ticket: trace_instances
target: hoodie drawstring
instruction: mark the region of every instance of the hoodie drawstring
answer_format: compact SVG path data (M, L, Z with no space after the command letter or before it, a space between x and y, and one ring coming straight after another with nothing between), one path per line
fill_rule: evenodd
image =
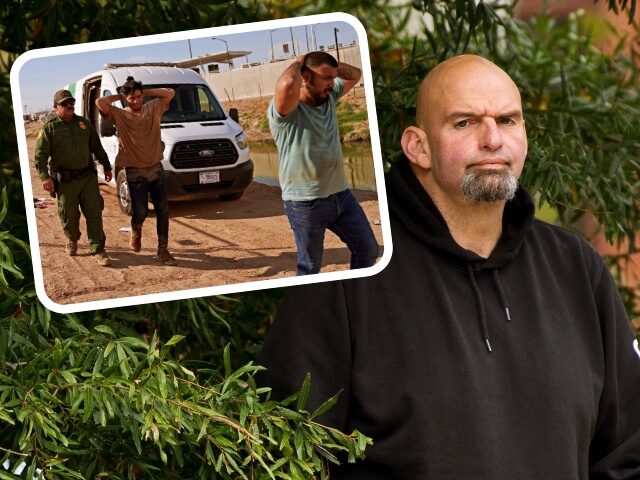
M502 287L497 269L493 269L493 275L494 283L495 285L501 300L507 321L511 321L510 312L506 296Z
M480 326L483 337L484 340L489 352L492 352L489 336L488 328L485 309L482 294L477 284L474 272L471 264L467 263L467 267L468 273L476 298L480 315Z
M484 303L482 293L477 283L474 271L471 264L467 262L467 272L473 288L479 312L480 329L485 343L489 352L492 352ZM505 293L500 281L498 270L494 268L493 273L493 280L505 312L506 321L511 321L510 311Z

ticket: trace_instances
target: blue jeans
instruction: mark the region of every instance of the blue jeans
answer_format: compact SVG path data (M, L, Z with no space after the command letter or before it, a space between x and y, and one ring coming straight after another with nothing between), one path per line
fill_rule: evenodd
M127 181L131 199L132 213L131 224L141 226L146 218L148 213L148 200L150 196L153 204L156 216L158 243L158 249L167 248L168 242L169 219L168 196L164 169L160 163L152 167L146 168L126 167Z
M322 265L324 236L327 228L337 235L347 246L351 252L351 261L349 266L353 269L373 266L379 253L379 246L363 210L349 189L326 197L307 201L284 201L285 210L294 234L297 250L297 275L304 275L318 273Z

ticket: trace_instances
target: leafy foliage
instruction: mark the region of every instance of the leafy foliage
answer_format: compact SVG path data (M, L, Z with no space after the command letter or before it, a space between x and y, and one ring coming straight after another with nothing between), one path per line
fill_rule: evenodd
M621 12L626 11L628 16L629 23L632 23L635 16L637 5L635 0L607 0L609 10L613 11L617 14ZM596 4L599 0L595 0Z
M185 338L177 334L162 344L155 334L148 343L137 337L118 336L107 325L99 325L90 331L71 315L62 321L51 319L49 313L37 308L31 314L4 322L0 335L0 420L0 452L14 464L26 457L28 478L32 478L38 466L46 472L46 478L214 478L299 478L326 473L326 461L336 462L335 453L345 451L349 462L361 457L368 439L356 432L349 436L317 424L315 419L335 403L335 396L313 413L304 411L309 385L308 377L299 393L281 403L263 399L269 389L257 388L253 377L261 368L250 363L233 371L228 348L224 351L223 373L211 368L188 369L189 362L178 363L170 351Z
M310 380L306 380L298 394L278 404L254 383L260 368L253 364L282 292L275 290L66 315L49 313L35 298L29 253L7 72L16 56L27 49L332 11L345 11L358 17L368 31L384 157L390 162L398 157L401 131L414 122L416 85L437 62L454 54L471 51L491 57L511 74L522 91L531 149L523 182L543 201L555 207L566 224L585 208L593 209L609 236L632 239L639 226L638 196L638 72L633 50L624 50L622 42L612 54L598 50L576 16L560 26L542 14L527 24L513 18L511 6L475 0L416 0L403 6L389 0L325 0L318 2L191 0L186 2L135 0L29 0L3 3L0 7L0 121L0 184L3 188L0 246L0 463L9 459L14 466L26 460L25 472L13 475L0 469L0 478L30 478L40 470L49 478L323 478L334 455L345 461L361 457L369 440L359 434L345 435L316 423L335 398L313 413L304 411ZM608 0L608 7L634 18L636 0ZM638 291L623 290L630 314L638 315ZM424 25L416 34L409 32L410 15L418 14Z
M423 29L427 42L415 42L407 66L388 78L379 73L377 99L381 122L381 136L385 157L392 161L400 155L399 140L402 130L415 121L415 86L440 60L465 52L477 53L489 57L509 73L522 91L530 148L522 181L532 193L538 195L541 203L547 202L557 209L564 224L570 224L587 209L593 211L610 239L621 235L632 239L640 227L640 211L632 200L639 197L640 111L640 91L636 58L624 50L622 40L613 54L607 54L597 49L588 33L580 31L578 15L573 15L561 26L542 14L526 24L511 17L511 7L504 5L494 7L471 0L459 0L454 10L440 2L424 1L420 8L433 19L433 29L427 26Z

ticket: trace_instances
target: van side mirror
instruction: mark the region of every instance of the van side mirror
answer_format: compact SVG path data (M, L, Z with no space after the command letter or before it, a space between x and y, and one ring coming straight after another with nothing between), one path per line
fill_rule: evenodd
M115 135L116 131L115 125L105 118L101 116L99 118L99 133L101 137L109 137Z
M239 124L239 116L238 109L236 108L230 108L229 111L229 117Z

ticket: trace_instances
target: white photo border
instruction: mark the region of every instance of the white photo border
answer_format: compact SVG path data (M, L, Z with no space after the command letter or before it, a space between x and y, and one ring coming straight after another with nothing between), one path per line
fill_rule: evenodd
M385 185L383 164L375 105L373 83L367 37L364 27L356 17L342 12L330 13L235 25L112 40L32 50L23 54L14 62L10 74L11 88L23 186L36 293L42 304L50 310L60 313L70 313L186 299L207 296L242 292L371 276L380 272L388 265L393 250ZM376 185L383 241L383 255L375 265L369 268L320 273L312 275L261 280L175 291L82 302L71 304L58 304L48 297L45 290L35 210L26 135L23 119L23 106L19 81L20 70L29 60L51 56L98 51L125 47L151 45L160 43L277 29L339 21L347 23L356 31L359 45Z

